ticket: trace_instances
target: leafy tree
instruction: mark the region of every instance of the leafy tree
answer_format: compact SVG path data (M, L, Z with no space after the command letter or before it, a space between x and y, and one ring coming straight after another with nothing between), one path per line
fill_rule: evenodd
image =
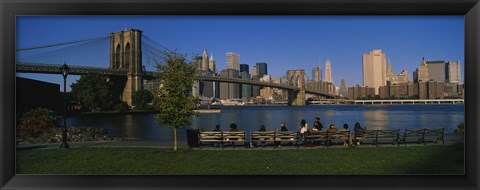
M164 52L161 61L156 63L156 67L161 74L160 78L161 82L160 87L155 89L154 94L155 104L155 108L159 111L156 116L157 122L173 127L174 133L174 151L177 151L177 140L176 129L184 127L191 124L192 115L194 115L193 111L196 106L197 98L193 97L191 90L193 83L194 85L196 71L196 67L194 63L187 63L185 59L185 55L179 54L175 52Z
M71 93L75 100L81 103L82 107L87 107L90 111L99 110L108 110L118 101L116 97L115 99L113 88L113 82L108 80L107 76L92 74L87 74L89 75L84 75L75 83L71 85L72 90Z
M136 91L132 98L132 103L134 107L135 105L135 109L147 109L149 108L148 103L152 102L153 98L153 96L151 92L148 90L142 89L137 91Z
M17 135L23 139L31 137L36 138L41 134L45 132L50 128L56 127L55 123L60 117L51 110L44 108L35 108L25 113L19 120L17 128Z

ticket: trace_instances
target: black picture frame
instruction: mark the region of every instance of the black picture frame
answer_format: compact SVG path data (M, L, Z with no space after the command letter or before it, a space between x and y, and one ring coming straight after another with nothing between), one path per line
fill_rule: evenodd
M145 189L319 189L383 189L387 188L404 189L479 189L479 125L478 108L480 107L478 89L479 85L480 5L479 0L299 0L206 0L202 1L188 0L106 0L102 1L80 0L57 1L53 0L0 0L0 39L1 45L0 58L0 81L1 85L0 102L0 185L1 189ZM15 26L15 17L21 15L465 15L465 122L466 126L465 161L465 175L366 175L344 176L327 175L323 176L203 176L107 175L15 175Z

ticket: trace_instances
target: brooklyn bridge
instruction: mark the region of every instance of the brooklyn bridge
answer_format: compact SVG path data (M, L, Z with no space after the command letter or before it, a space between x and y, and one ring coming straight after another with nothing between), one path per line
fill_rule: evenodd
M144 81L151 81L161 79L161 74L153 69L149 71L145 66L161 58L161 52L172 51L143 34L141 30L131 29L117 32L113 32L107 35L86 39L45 45L25 48L20 48L16 50L16 73L25 73L62 74L62 66L65 62L70 69L69 74L76 75L97 74L106 75L115 80L115 84L122 84L123 92L120 97L127 104L132 105L132 97L134 93L143 88ZM335 98L337 95L321 92L306 88L306 76L303 69L296 70L286 70L287 82L283 84L276 84L268 82L208 75L200 72L196 76L197 81L210 81L227 83L244 84L263 87L269 87L281 89L288 91L288 105L305 105L306 94L311 94L327 98Z

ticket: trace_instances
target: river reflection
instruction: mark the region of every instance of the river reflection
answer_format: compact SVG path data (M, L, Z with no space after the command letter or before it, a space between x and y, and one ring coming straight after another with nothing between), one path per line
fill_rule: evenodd
M331 105L294 107L278 106L223 107L221 113L212 113L198 114L192 118L192 125L186 128L197 129L213 130L215 125L219 124L222 130L228 130L229 123L237 123L239 129L247 131L258 130L261 125L265 125L268 130L274 130L278 128L280 122L285 122L288 130L297 130L301 120L304 118L311 127L315 117L320 117L322 124L326 127L330 124L334 124L339 128L346 122L352 129L355 122L360 122L362 126L366 126L370 129L394 129L417 128L431 128L436 127L445 128L447 132L452 132L458 123L464 121L464 104L456 104L454 105ZM80 126L104 128L109 130L112 135L131 138L138 138L146 140L169 140L173 139L173 129L167 126L157 124L153 114L127 114L125 115L93 115L68 118L68 126ZM181 140L186 138L185 129L180 129L177 137Z

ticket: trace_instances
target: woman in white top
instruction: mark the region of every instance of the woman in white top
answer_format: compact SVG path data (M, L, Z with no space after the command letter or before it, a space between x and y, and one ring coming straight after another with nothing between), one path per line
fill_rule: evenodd
M304 134L305 132L309 132L310 130L308 126L308 125L304 119L302 119L301 122L300 127L299 125L300 130L299 130L301 134Z

